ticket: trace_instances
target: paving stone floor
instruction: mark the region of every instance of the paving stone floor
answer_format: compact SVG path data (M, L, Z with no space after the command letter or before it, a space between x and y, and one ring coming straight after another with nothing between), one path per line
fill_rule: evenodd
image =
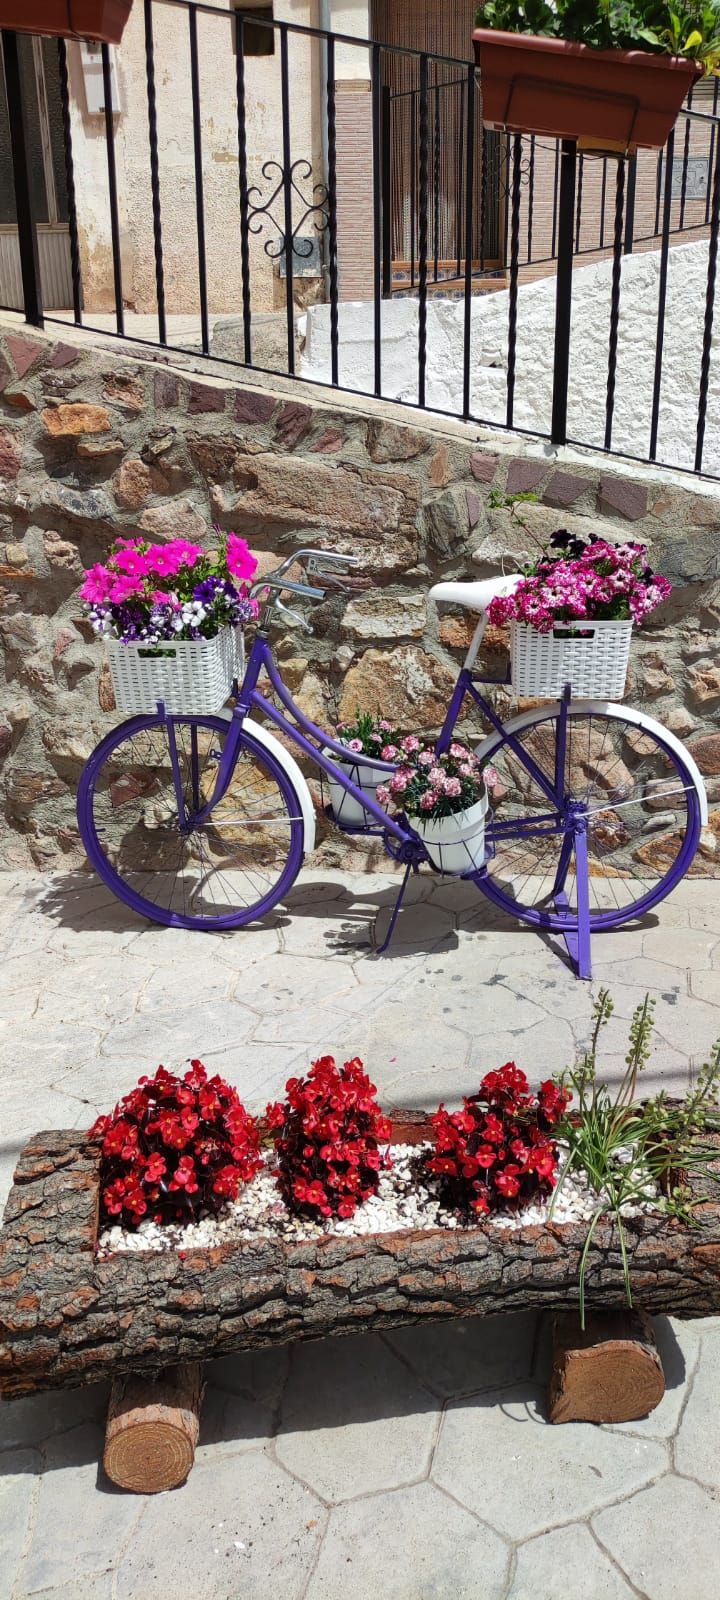
M668 1388L661 1406L645 1421L620 1427L547 1427L542 1416L549 1330L537 1316L519 1315L349 1338L212 1362L196 1467L183 1489L146 1499L117 1493L98 1469L107 1394L105 1386L0 1404L0 1600L360 1600L632 1600L717 1600L720 1533L720 1440L716 1416L720 1371L720 1318L687 1324L656 1319ZM304 874L281 915L256 931L210 937L141 925L85 873L0 877L0 1201L25 1138L43 1126L83 1127L160 1061L174 1068L192 1053L233 1081L250 1107L260 1107L319 1052L362 1055L386 1103L431 1107L476 1088L481 1073L513 1056L534 1080L567 1063L589 1033L591 989L576 981L555 947L496 914L468 885L420 877L389 956L375 956L394 894L393 879L326 871ZM594 977L611 987L617 1011L606 1033L608 1075L622 1072L627 1018L647 988L657 997L657 1046L645 1081L680 1092L720 1034L720 896L716 883L686 882L644 925L597 939Z

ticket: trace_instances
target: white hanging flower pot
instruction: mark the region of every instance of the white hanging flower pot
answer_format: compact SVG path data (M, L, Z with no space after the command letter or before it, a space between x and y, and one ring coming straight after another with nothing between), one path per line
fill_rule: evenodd
M479 870L483 866L485 858L485 821L488 808L488 798L486 792L479 801L467 809L439 818L411 817L412 825L422 839L433 863L441 872L461 874Z
M374 819L370 817L364 807L335 780L328 778L332 808L335 818L341 826L352 827L371 825ZM377 803L376 788L388 780L388 765L378 766L350 760L346 761L333 756L335 763L345 771L348 778L352 782Z

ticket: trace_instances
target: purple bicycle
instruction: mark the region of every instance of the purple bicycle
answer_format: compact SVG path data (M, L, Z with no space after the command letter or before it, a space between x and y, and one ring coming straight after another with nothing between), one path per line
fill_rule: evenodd
M345 830L376 834L405 872L384 947L389 942L409 875L429 860L424 845L406 817L388 814L348 773L348 750L310 720L291 698L273 654L268 630L286 592L316 602L342 583L357 558L302 549L254 586L265 602L232 709L212 715L167 715L161 702L153 715L136 716L112 730L95 749L82 775L78 798L79 829L91 864L116 895L139 915L162 924L202 930L233 930L258 921L285 898L315 842L315 810L306 779L283 741L251 715L257 710L363 809L364 821ZM442 582L429 591L434 600L464 606L479 615L475 633L448 706L437 749L446 749L469 698L490 728L475 753L498 774L487 824L485 864L462 875L508 914L563 937L579 977L591 977L591 934L639 918L667 895L691 867L708 811L700 772L678 739L645 714L622 705L572 698L568 686L560 700L543 702L503 723L483 688L509 681L479 677L475 668L489 601L518 580L515 575L474 582ZM379 764L354 754L357 767ZM274 699L258 687L264 674ZM287 576L296 567L307 582Z

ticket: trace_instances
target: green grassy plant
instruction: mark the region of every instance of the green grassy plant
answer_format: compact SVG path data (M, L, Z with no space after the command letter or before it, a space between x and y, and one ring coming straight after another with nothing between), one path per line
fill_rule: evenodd
M614 1011L608 990L601 990L593 1007L594 1024L589 1048L576 1067L559 1079L572 1093L573 1101L558 1129L558 1138L568 1146L568 1157L550 1207L550 1216L570 1173L582 1174L597 1202L588 1230L580 1262L580 1325L585 1326L585 1288L589 1252L598 1223L603 1216L610 1215L617 1225L628 1305L633 1306L623 1213L630 1206L649 1202L665 1212L691 1223L694 1203L688 1181L690 1173L718 1158L717 1148L702 1142L703 1131L720 1125L717 1103L720 1092L720 1040L715 1046L689 1094L677 1105L670 1103L663 1092L642 1102L637 1099L638 1079L649 1058L654 1024L654 1003L647 994L632 1016L624 1076L616 1091L598 1080L597 1058L602 1030Z

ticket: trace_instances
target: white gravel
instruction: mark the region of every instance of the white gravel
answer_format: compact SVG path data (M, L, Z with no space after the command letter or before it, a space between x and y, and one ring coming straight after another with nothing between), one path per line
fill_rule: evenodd
M352 1219L317 1222L291 1215L281 1196L274 1172L274 1151L267 1155L265 1167L217 1217L186 1225L159 1225L149 1220L134 1231L116 1225L101 1232L98 1242L99 1259L127 1251L164 1251L207 1247L236 1240L274 1237L289 1240L317 1239L327 1236L352 1237L412 1230L462 1229L466 1224L441 1206L430 1178L417 1179L414 1171L419 1153L429 1146L391 1145L392 1168L381 1172L377 1194L358 1209ZM597 1197L580 1176L567 1177L552 1212L553 1223L590 1221L597 1207ZM526 1207L522 1211L495 1215L487 1224L508 1230L549 1221L549 1202ZM653 1209L651 1197L646 1203L623 1208L626 1216Z

